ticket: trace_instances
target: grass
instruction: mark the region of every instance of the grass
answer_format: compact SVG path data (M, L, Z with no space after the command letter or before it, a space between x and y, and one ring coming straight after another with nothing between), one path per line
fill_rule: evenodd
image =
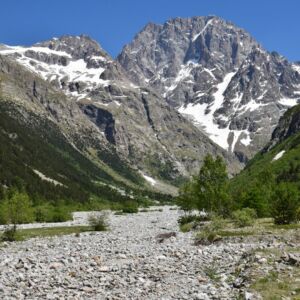
M217 234L222 237L237 237L248 236L255 235L255 232L251 231L235 230L236 231L224 230L220 230L222 231L218 231Z
M298 223L299 224L294 224L278 225L274 225L274 224L267 227L272 230L273 229L282 229L287 230L296 229L300 229L300 224Z
M284 234L283 231L292 230L296 230L300 229L300 224L278 225L273 225L273 218L260 218L255 221L254 226L240 227L236 227L236 225L233 221L228 219L223 221L218 227L211 230L217 235L223 238L237 237L258 236L264 236L270 234L275 234L281 236ZM192 229L188 224L187 227L183 226L179 226L182 232L187 232ZM201 233L206 229L203 226L199 233L201 238Z
M267 273L262 274L260 267L251 266L251 268L259 268L255 271L251 271L254 280L251 285L251 289L259 292L263 299L271 300L280 299L294 299L292 300L300 299L300 289L299 284L300 272L300 268L295 266L290 266L289 270L278 271L274 271L275 267L275 263L279 260L282 254L283 250L277 248L269 248L267 249L258 249L254 252L263 257L267 258L267 263L270 267L274 265L273 271L270 271ZM300 247L294 247L290 248L288 247L284 249L285 252L291 252L300 253Z
M251 287L253 289L260 293L263 299L269 300L282 299L286 298L287 299L300 299L300 293L299 282L296 281L300 274L299 269L293 268L293 271L289 272L289 274L281 272L280 273L276 272L271 272L265 276L257 279Z
M72 227L59 227L45 228L23 229L17 230L16 237L16 241L21 241L33 238L40 237L47 237L58 236L74 234L79 234L85 232L93 231L93 228L89 226L76 226ZM0 238L1 240L1 235Z
M191 223L187 223L180 225L180 231L184 233L188 232L192 230L194 226L194 224L192 221Z
M205 273L207 277L209 277L212 281L216 282L220 281L220 275L217 274L217 269L214 267L206 267L204 270Z

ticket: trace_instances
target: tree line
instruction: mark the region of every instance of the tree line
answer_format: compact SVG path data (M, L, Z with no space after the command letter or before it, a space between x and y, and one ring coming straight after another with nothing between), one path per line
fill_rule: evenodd
M198 174L194 176L185 184L181 187L177 199L177 203L184 211L189 212L196 210L201 211L203 210L209 214L215 214L224 217L231 217L235 211L247 208L254 210L258 217L273 217L275 224L288 224L298 222L300 215L300 196L298 183L300 178L300 165L291 164L289 168L278 174L273 173L270 168L266 168L249 183L242 182L244 185L237 185L234 180L230 180L226 170L226 166L222 158L218 156L214 159L211 155L207 155Z

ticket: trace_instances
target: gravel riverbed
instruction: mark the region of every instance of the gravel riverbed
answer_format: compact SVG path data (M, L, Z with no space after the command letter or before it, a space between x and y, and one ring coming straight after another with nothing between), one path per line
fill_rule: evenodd
M180 212L164 206L163 211L141 212L137 214L119 215L109 214L110 231L104 232L91 232L81 233L79 237L74 235L46 238L36 238L21 242L7 243L0 247L0 299L236 299L241 292L244 298L251 298L245 289L237 288L240 278L235 275L243 257L253 249L264 246L265 241L255 243L251 242L224 242L207 246L193 246L193 233L181 233L178 228L177 221ZM176 232L176 237L169 238L160 243L156 239L157 234L172 232ZM86 218L85 212L76 216L85 224Z

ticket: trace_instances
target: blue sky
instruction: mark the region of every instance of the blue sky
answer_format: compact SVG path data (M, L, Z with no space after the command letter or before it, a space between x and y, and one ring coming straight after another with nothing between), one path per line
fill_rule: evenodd
M9 0L1 2L0 23L0 42L12 45L29 45L36 42L65 34L87 34L99 42L105 50L113 56L117 55L125 44L129 42L134 36L141 29L149 22L161 23L173 17L184 17L210 15L217 15L234 23L250 32L266 49L278 52L291 60L300 60L300 1L295 0L182 0L44 0Z

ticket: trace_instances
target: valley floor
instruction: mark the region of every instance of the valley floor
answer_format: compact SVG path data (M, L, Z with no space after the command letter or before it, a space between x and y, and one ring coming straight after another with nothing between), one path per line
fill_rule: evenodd
M296 284L299 267L292 266L278 260L285 249L298 249L294 234L292 240L285 240L269 235L263 238L243 237L229 238L211 246L193 246L193 233L181 233L178 228L177 221L180 212L165 206L162 211L144 212L128 215L110 215L110 230L106 232L85 232L78 235L69 235L57 237L36 238L21 242L5 243L0 246L0 299L7 299L238 299L261 299L253 288L268 287L268 283L273 283L266 277L276 273L279 281L278 274L295 274ZM176 237L171 237L159 243L156 238L158 234L172 232L176 232ZM79 220L75 225L83 224L87 218L81 212L81 224ZM296 286L294 294L298 294ZM260 278L267 280L256 281Z

